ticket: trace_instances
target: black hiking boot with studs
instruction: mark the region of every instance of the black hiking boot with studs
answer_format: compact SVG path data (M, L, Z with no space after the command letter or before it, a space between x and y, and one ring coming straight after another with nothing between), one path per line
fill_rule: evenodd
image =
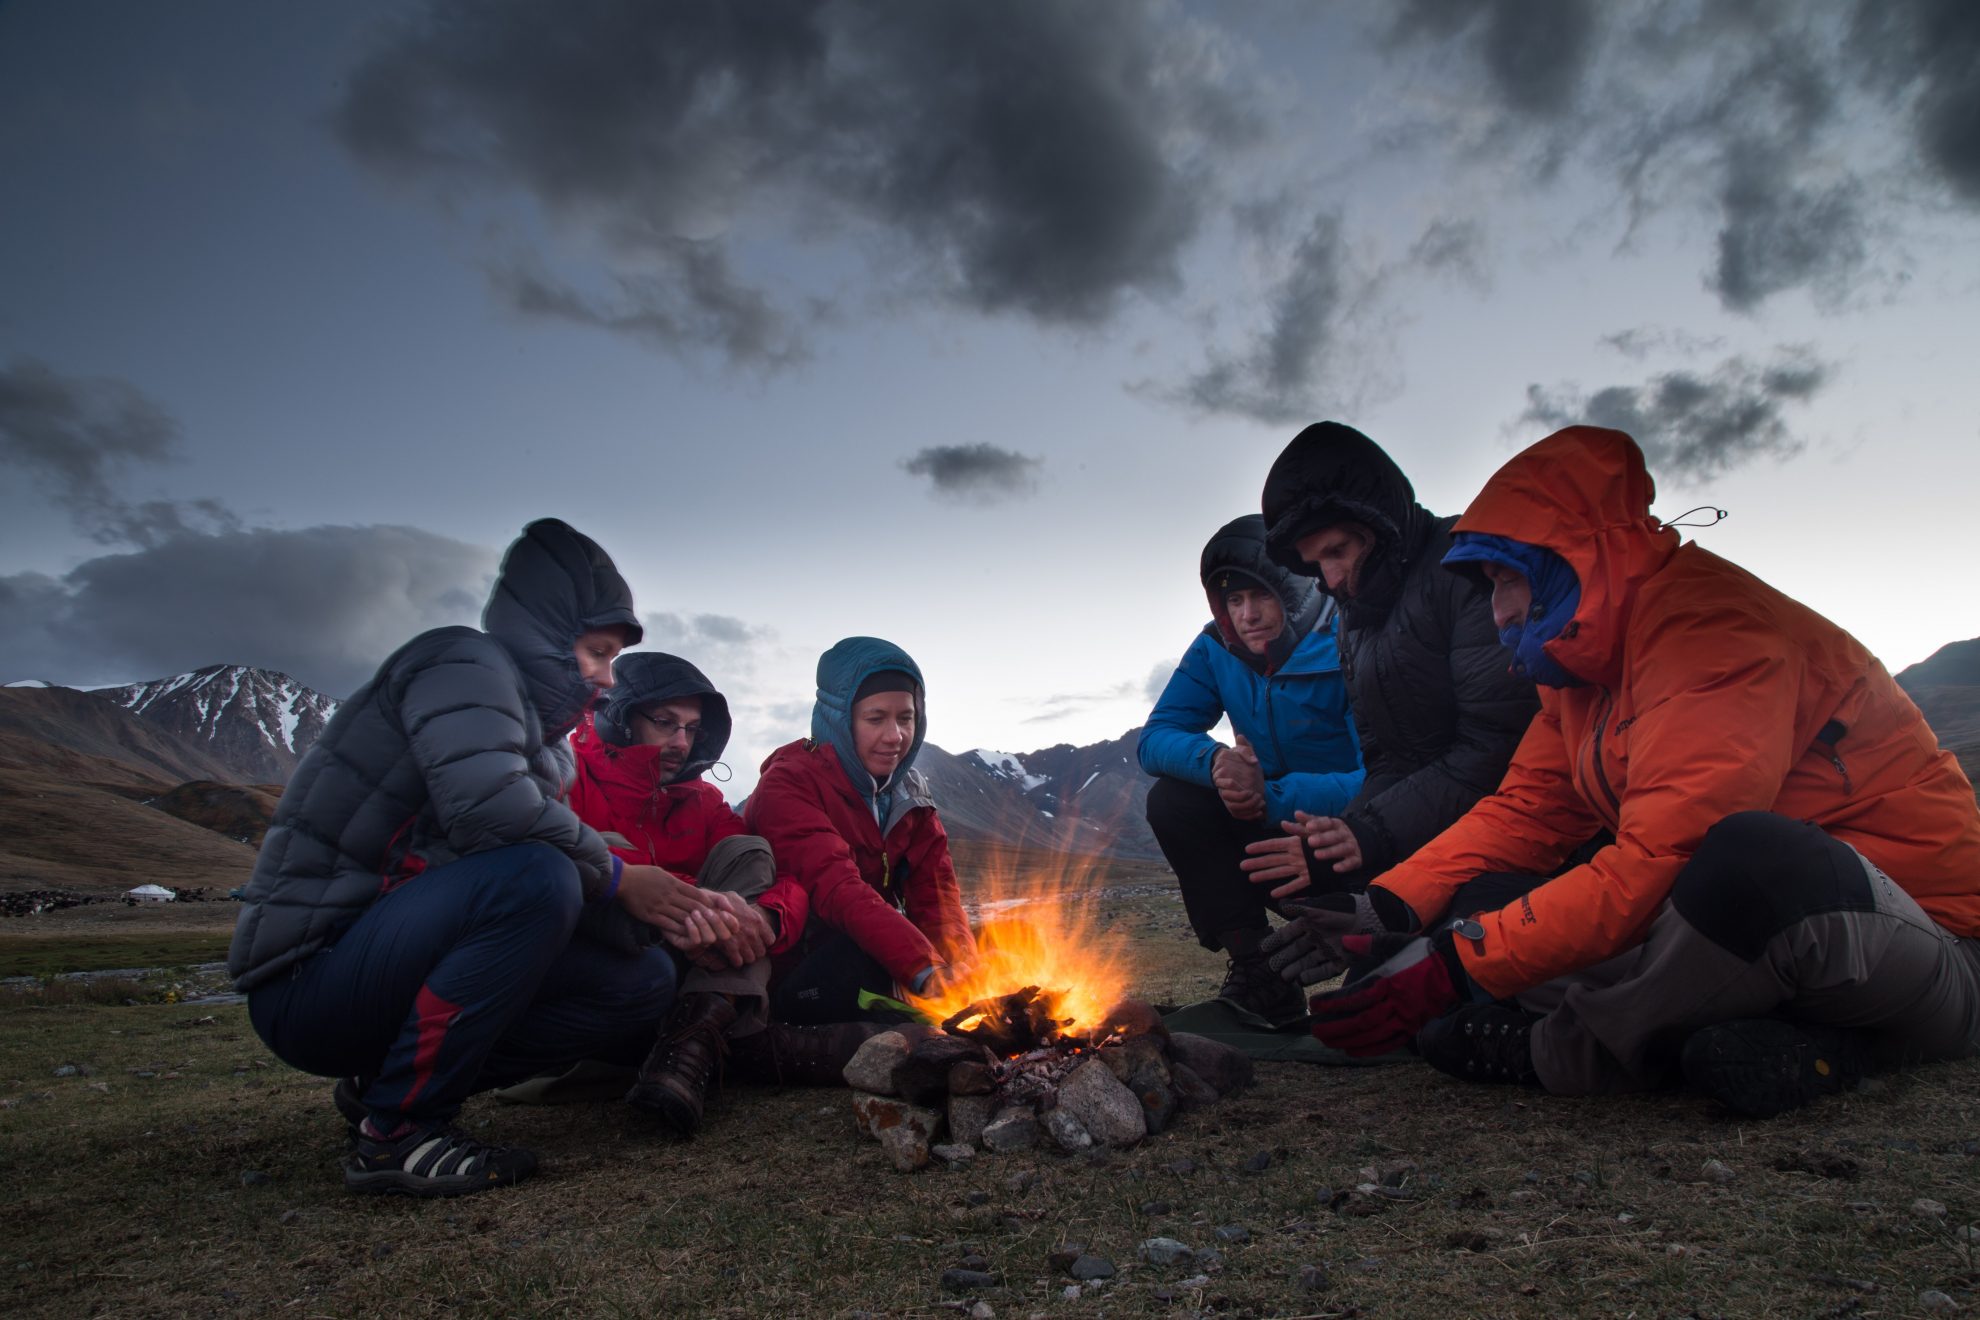
M1440 1071L1463 1080L1536 1086L1540 1085L1531 1057L1530 1036L1535 1017L1517 1008L1501 1003L1465 1005L1424 1025L1414 1040L1418 1052L1425 1061Z
M1270 967L1267 956L1259 951L1259 944L1267 932L1259 929L1225 932L1220 939L1230 959L1225 978L1215 998L1276 1028L1287 1027L1304 1021L1308 1015L1306 997L1302 988L1284 979Z
M1807 1105L1820 1096L1837 1094L1851 1087L1864 1075L1867 1050L1865 1034L1847 1029L1798 1024L1772 1018L1736 1020L1701 1028L1686 1041L1680 1061L1687 1084L1737 1113L1754 1118L1766 1118Z

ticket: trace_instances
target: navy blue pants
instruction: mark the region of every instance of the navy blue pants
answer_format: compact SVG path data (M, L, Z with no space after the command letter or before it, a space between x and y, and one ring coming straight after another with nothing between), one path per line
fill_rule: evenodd
M797 1025L821 1025L851 1021L898 1021L902 1015L892 1010L862 1009L858 1001L862 990L892 999L896 992L893 977L846 933L814 922L806 937L814 941L798 963L771 988L770 1019Z
M546 844L522 844L477 855L425 872L375 901L328 947L249 994L250 1021L273 1053L302 1072L364 1079L363 1101L381 1130L393 1130L403 1117L424 1124L452 1119L468 1095L590 1058L636 1064L649 1048L675 994L675 963L663 947L625 953L573 934L583 902L576 869L568 857Z

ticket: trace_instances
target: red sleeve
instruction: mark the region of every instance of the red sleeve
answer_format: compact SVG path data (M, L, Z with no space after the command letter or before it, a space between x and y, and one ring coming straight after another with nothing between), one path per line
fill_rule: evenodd
M908 872L905 902L907 916L951 964L974 959L976 947L960 897L960 887L944 827L935 808L917 809L907 855Z

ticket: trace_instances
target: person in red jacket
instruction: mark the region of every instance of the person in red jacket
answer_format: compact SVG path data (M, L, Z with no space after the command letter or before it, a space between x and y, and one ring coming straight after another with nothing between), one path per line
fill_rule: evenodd
M772 989L772 1017L794 1023L841 1022L876 1017L861 998L898 998L902 989L926 994L976 956L948 843L925 780L912 766L925 738L924 687L919 669L901 648L872 637L851 637L838 642L820 658L811 737L779 748L766 759L758 787L745 805L746 827L768 839L779 861L807 896L809 919L794 949L779 958Z
M1565 1095L1645 1088L1678 1078L1742 1114L1765 1117L1841 1089L1869 1068L1980 1051L1980 806L1966 777L1877 658L1835 624L1695 545L1649 513L1655 489L1636 443L1619 431L1574 426L1541 441L1502 466L1459 521L1445 565L1490 581L1495 617L1516 668L1539 683L1542 705L1499 788L1352 904L1307 912L1280 951L1283 972L1310 983L1349 964L1350 983L1313 1001L1316 1036L1353 1053L1384 1052L1412 1042L1432 1065L1461 1077L1523 1081ZM1584 863L1541 881L1576 845L1605 828L1615 839Z
M715 1075L733 1045L744 1057L763 1050L771 954L794 943L804 924L805 897L793 881L776 875L769 845L747 832L741 819L703 774L718 762L733 729L727 700L691 662L663 653L622 654L614 665L615 685L572 735L577 771L567 799L579 818L601 832L613 853L629 864L658 867L688 883L731 916L730 930L698 940L667 940L689 963L673 1009L626 1099L656 1114L685 1136L698 1128ZM659 930L626 922L626 938L636 944L663 939Z

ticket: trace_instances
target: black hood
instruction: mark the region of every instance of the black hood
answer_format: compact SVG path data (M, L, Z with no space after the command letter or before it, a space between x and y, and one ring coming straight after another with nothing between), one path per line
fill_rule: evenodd
M614 664L615 684L594 712L593 724L603 741L616 746L632 746L638 742L630 724L636 710L649 705L688 698L699 698L702 710L701 728L680 771L666 782L681 782L697 778L719 760L732 733L732 718L726 700L694 664L676 656L660 652L623 654Z
M1381 622L1398 599L1407 570L1434 527L1435 517L1416 502L1410 481L1383 450L1360 431L1335 422L1321 422L1300 431L1274 463L1263 487L1262 506L1270 558L1293 572L1318 578L1296 551L1299 539L1350 520L1368 527L1375 537L1358 573L1356 595L1339 601L1347 623L1360 628ZM1316 581L1318 591L1327 592L1324 581Z
M482 619L482 628L506 648L522 672L529 698L542 723L546 743L571 731L592 697L592 688L581 679L575 653L576 639L587 631L615 626L626 630L626 645L636 644L642 636L629 587L598 544L558 519L542 519L528 525L506 552Z
M1327 602L1311 578L1292 573L1268 555L1265 518L1253 513L1233 520L1212 536L1202 551L1199 573L1221 642L1232 654L1262 674L1276 673L1321 620ZM1255 584L1274 594L1284 614L1284 626L1263 658L1254 655L1240 642L1230 624L1224 600L1231 590ZM1231 573L1252 581L1228 585L1223 579Z

